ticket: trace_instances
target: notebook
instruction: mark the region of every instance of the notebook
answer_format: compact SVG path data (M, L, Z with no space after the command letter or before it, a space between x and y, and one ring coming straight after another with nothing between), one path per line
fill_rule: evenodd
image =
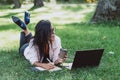
M90 50L81 50L83 51L80 50L75 52L75 54L74 58L73 63L63 63L63 67L64 66L69 69L71 70L74 69L84 67L91 67L98 66L100 63L101 58L103 54L104 49L92 49Z
M41 67L32 67L30 68L34 71L49 71L50 72L62 70L62 68L55 66L55 68L48 70L45 69Z

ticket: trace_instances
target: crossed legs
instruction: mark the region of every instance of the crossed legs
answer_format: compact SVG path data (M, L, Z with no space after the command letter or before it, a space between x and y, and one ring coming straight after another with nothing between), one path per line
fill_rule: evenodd
M32 33L27 29L25 30L23 30L20 34L20 40L19 53L23 55L25 48L30 44L28 44L30 40L32 37Z
M15 16L12 16L12 18L13 22L19 26L22 30L20 34L20 40L19 53L21 53L23 55L25 48L27 47L30 40L32 36L32 34L27 27L27 26L30 22L30 14L27 12L25 12L24 15L24 22L19 18Z

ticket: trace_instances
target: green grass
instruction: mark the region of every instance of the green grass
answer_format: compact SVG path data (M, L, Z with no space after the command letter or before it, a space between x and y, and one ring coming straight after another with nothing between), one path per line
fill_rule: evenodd
M88 5L70 5L65 5L67 6L60 4L62 5L52 6L49 5L42 8L39 8L31 10L29 9L33 6L32 5L26 6L24 5L21 9L17 9L11 10L13 9L6 9L11 7L9 6L3 6L6 8L0 7L0 60L0 80L119 80L120 78L120 67L119 69L120 61L120 57L119 52L120 52L119 48L120 44L120 36L119 38L120 31L120 27L114 22L110 23L110 22L94 24L88 24L87 21L89 21L94 12L95 6L96 5L89 5L90 7L87 7ZM46 72L48 71L42 72L33 72L30 68L31 66L28 61L25 60L24 57L20 56L18 52L19 42L19 32L22 30L18 27L12 22L11 17L13 15L20 17L23 21L23 12L26 10L30 10L31 16L31 22L28 26L34 35L34 27L37 22L42 19L48 19L52 21L54 27L56 27L56 34L61 37L62 44L63 48L64 48L68 49L68 58L66 62L72 62L74 56L74 52L77 50L91 49L100 48L104 48L105 50L100 63L99 67L91 68L84 68L78 69L75 71L70 71L66 69L61 70L63 71L53 72ZM110 51L114 52L114 54L109 54Z

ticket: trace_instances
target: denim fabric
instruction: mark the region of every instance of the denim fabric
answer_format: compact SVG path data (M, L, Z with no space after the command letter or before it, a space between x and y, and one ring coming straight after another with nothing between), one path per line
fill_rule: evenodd
M25 48L29 45L30 44L28 44L31 38L32 38L32 34L31 33L26 36L24 32L21 32L20 37L20 42L19 53L23 55L24 53Z
M24 51L27 46L30 44L28 43L24 44L20 49L20 54L23 55L24 55Z

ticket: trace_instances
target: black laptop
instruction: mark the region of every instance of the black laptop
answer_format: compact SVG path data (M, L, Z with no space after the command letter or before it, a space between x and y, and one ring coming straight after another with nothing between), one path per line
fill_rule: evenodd
M98 66L100 62L101 58L103 54L104 49L90 49L92 50L88 50L76 51L75 56L73 61L74 62L69 64L68 69L74 69L84 67L91 67ZM66 68L67 68L67 67L66 66Z

